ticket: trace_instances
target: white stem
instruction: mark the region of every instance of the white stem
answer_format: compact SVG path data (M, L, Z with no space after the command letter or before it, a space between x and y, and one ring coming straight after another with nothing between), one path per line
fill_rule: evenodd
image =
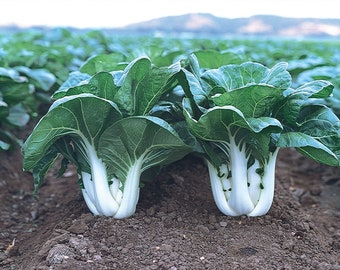
M81 190L86 193L88 197L88 199L92 201L92 203L95 203L94 187L93 186L91 178L91 174L85 172L81 172L81 176L84 188L84 189Z
M122 188L122 182L115 178L114 178L110 180L112 180L112 184L110 186L110 191L113 197L114 197L118 204L120 204L122 199L122 192L120 188Z
M231 184L231 180L230 177L228 178L230 170L229 169L227 165L228 164L223 164L219 167L219 171L220 175L223 175L220 178L220 180L222 184L222 187L227 201L230 197L232 188Z
M259 200L253 211L248 214L248 216L258 216L265 215L269 210L272 204L273 199L274 195L275 181L275 168L277 157L279 151L278 147L271 155L269 158L268 163L265 165L264 170L264 174L262 178L262 182L263 188L260 195Z
M115 200L110 191L109 184L106 172L106 167L98 157L96 154L95 150L91 145L87 145L86 149L87 149L90 165L92 178L92 182L94 194L94 203L99 214L107 216L114 216L119 208L119 204Z
M254 209L254 205L249 195L248 189L247 166L247 159L244 147L243 145L241 149L237 146L234 137L230 136L230 165L232 178L231 176L232 189L229 201L229 206L239 215L248 214Z
M130 216L134 214L136 210L136 206L139 198L139 189L140 191L139 185L141 173L141 170L144 158L143 154L139 159L137 159L134 165L130 167L124 186L122 198L119 208L117 212L114 216L116 218L125 218Z
M256 172L256 170L260 168L258 160L255 160L254 164L248 168L248 187L249 195L254 205L256 205L258 202L261 191L261 187L260 189L261 183L261 175Z
M238 214L229 207L228 201L226 197L222 183L222 179L218 176L218 170L207 160L206 160L208 168L210 181L212 190L213 197L216 205L221 212L226 215L233 216L238 216Z
M91 212L95 215L100 215L100 214L97 209L95 205L93 200L90 197L85 189L82 189L83 198L84 198L86 204Z

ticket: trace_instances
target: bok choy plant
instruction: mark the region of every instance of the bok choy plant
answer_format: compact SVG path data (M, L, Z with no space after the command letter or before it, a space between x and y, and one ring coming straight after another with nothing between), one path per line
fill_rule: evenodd
M219 210L227 215L236 216L242 215L257 216L266 214L269 210L273 201L275 181L275 165L278 153L280 148L292 147L304 155L324 164L335 166L339 166L340 134L340 121L330 109L323 105L315 103L315 99L324 99L330 95L333 88L332 84L326 81L313 81L303 85L296 89L291 88L292 79L288 71L286 63L278 63L270 69L258 63L246 62L239 65L232 64L210 69L201 69L196 57L191 54L186 68L179 72L177 78L184 91L186 96L183 101L184 114L190 131L199 140L201 147L199 153L205 160L208 168L213 196Z
M116 218L125 218L134 214L139 195L141 173L156 166L165 165L180 159L191 151L191 138L184 121L169 123L163 119L150 114L153 108L161 102L164 95L171 89L169 85L172 77L181 70L179 64L162 68L155 67L147 57L141 57L129 63L124 70L108 72L103 71L91 76L82 73L70 75L70 80L66 81L54 95L55 100L46 115L43 116L23 146L24 162L23 166L25 170L32 170L34 178L36 191L41 185L47 172L55 162L59 154L63 156L60 173L64 172L68 163L71 162L76 165L83 196L88 207L93 214L109 216Z

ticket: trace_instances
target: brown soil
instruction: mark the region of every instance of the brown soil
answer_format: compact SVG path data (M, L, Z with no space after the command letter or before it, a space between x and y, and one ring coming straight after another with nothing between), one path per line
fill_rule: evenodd
M0 269L191 269L340 269L340 168L323 166L301 156L293 150L281 150L277 161L275 198L271 209L267 215L254 218L244 217L230 217L222 215L215 206L210 189L207 170L201 161L194 157L189 156L163 170L157 179L142 189L136 213L133 217L121 220L110 218L93 216L86 207L76 180L76 175L73 170L68 171L61 179L56 179L54 171L49 173L45 184L40 188L38 201L32 196L33 184L32 176L22 171L22 160L20 148L8 153L0 153Z

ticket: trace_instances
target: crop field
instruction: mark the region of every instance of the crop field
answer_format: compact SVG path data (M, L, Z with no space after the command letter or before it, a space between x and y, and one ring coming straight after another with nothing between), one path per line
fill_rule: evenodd
M32 29L0 34L0 269L295 269L340 269L340 40L324 39L232 38L193 38L120 35L99 30L77 31L63 28L44 30Z

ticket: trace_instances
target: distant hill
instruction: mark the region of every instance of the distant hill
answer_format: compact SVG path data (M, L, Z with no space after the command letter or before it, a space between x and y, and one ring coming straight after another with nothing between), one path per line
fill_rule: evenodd
M192 33L195 34L203 33L207 34L230 35L253 35L276 36L305 37L340 37L340 19L327 19L305 18L290 18L268 15L259 15L246 18L241 18L231 19L219 17L210 14L200 13L193 13L184 15L166 17L129 25L121 29L125 31L152 32Z
M110 33L129 34L135 35L138 34L154 34L156 33L165 35L170 34L212 35L229 36L237 35L238 36L264 36L295 37L330 38L340 38L340 19L295 18L284 17L269 15L260 15L244 18L238 18L232 19L219 17L206 13L191 13L186 15L164 17L129 25L125 27L117 28L105 28L104 30ZM25 29L14 25L0 27L1 32L9 32L19 31ZM35 26L34 28L48 31L49 27L43 26ZM68 27L74 31L87 31L91 28L83 29L79 29L72 27Z

